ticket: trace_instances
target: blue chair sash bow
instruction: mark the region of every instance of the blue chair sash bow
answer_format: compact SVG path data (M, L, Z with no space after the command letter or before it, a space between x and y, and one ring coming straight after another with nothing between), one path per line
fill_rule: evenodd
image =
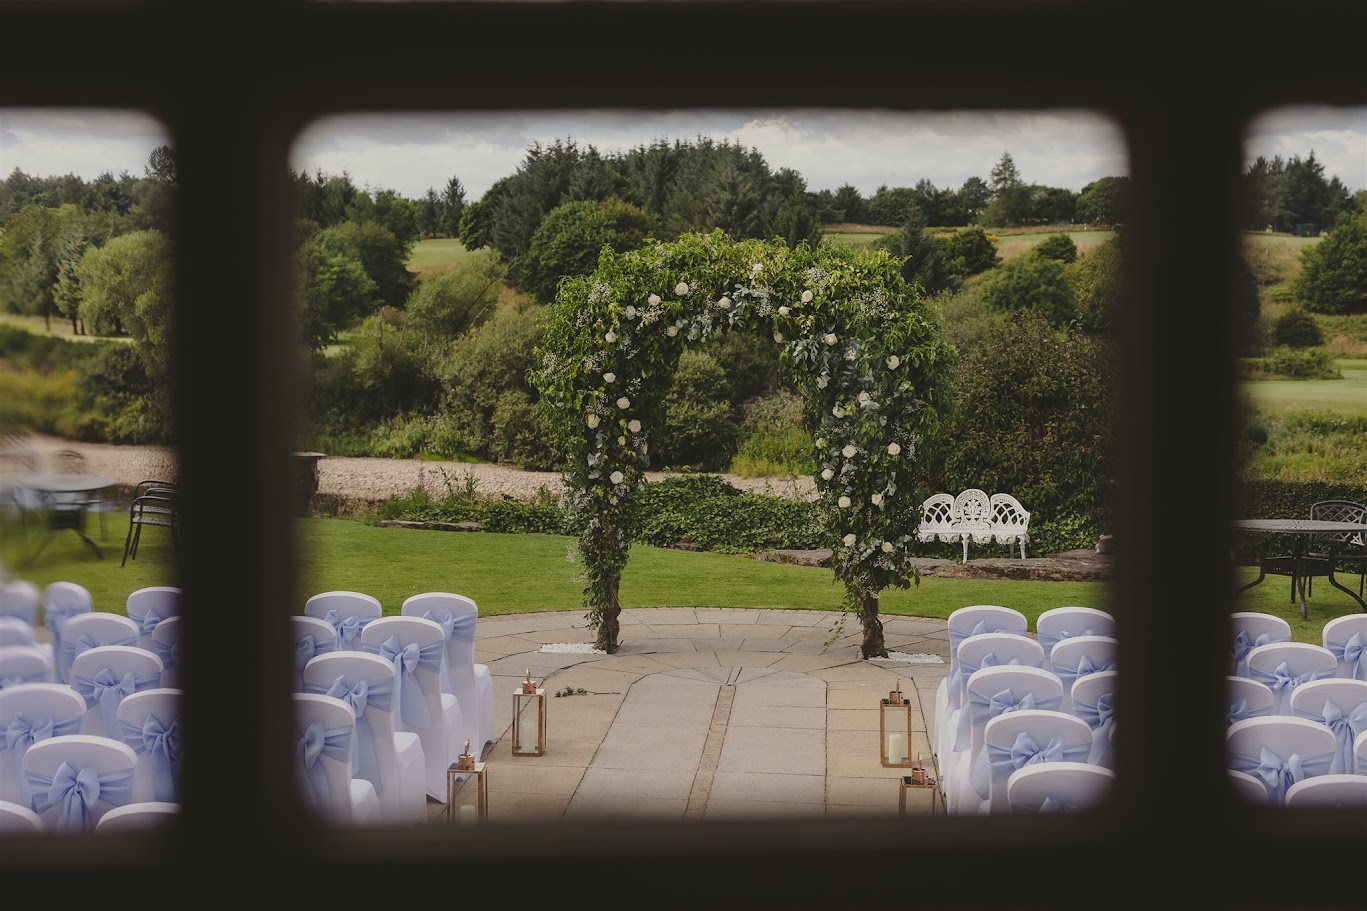
M438 640L421 647L414 642L403 646L396 637L391 636L379 646L367 646L365 650L382 656L394 665L399 682L396 710L404 725L417 730L428 730L432 722L426 699L415 674L419 668L439 673L445 654L445 640Z
M338 632L338 649L353 650L359 648L356 644L363 629L370 620L353 615L344 618L334 609L326 612L324 619Z
M987 632L986 621L981 620L968 632L949 629L949 646L953 667L947 681L947 692L950 707L957 707L962 706L966 676L962 672L957 656L959 647L963 640L971 636Z
M975 665L960 659L959 666L962 673L962 678L965 682L977 671L983 668L1003 665L994 652L989 652L982 657L979 663ZM961 737L967 738L971 730L971 716L965 711L960 711L957 716L957 725L955 731L955 750L960 749L957 745ZM1006 662L1007 666L1018 666L1022 664L1019 659L1014 658ZM1032 661L1030 666L1040 666Z
M1115 668L1115 661L1094 662L1091 656L1085 654L1080 657L1077 666L1062 665L1056 662L1052 663L1052 670L1060 679L1063 684L1064 692L1070 692L1072 685L1076 680L1096 672L1112 670Z
M440 618L434 616L430 610L423 613L424 618L432 620L442 626L447 641L454 639L469 643L474 643L477 615L472 613L454 614L448 611ZM444 692L452 692L452 685L450 679L449 662L444 655L441 673L441 686Z
M968 691L968 704L961 714L961 719L967 719L969 723L960 725L954 750L959 751L970 749L972 742L972 727L985 725L987 721L999 715L1025 709L1058 709L1062 700L1057 697L1049 699L1037 700L1033 693L1027 693L1018 700L1009 688L989 696L972 690Z
M1109 768L1113 765L1111 746L1111 731L1114 721L1113 693L1107 692L1100 695L1095 704L1075 699L1073 703L1073 714L1087 723L1092 730L1092 745L1087 757L1087 762Z
M31 796L27 780L22 771L23 759L29 747L36 743L54 736L80 733L83 719L80 715L56 723L49 712L31 719L23 712L17 712L14 719L5 724L4 737L0 742L0 750L7 749L14 752L16 774L18 779L21 804L31 807Z
M1265 783L1269 792L1269 802L1275 805L1283 805L1286 791L1292 784L1305 778L1326 774L1332 763L1334 752L1308 756L1303 756L1294 752L1284 759L1266 747L1260 747L1260 754L1256 757L1246 754L1230 753L1231 768L1253 774Z
M1042 748L1029 732L1020 732L1010 747L986 744L970 780L981 799L988 799L990 791L990 782L1002 780L1015 770L1030 765L1048 762L1062 761L1085 762L1091 747L1089 742L1065 746L1061 737L1055 736Z
M78 614L89 612L89 606L73 604L57 604L44 606L44 623L49 632L57 667L56 670L58 682L67 683L66 666L62 664L63 653L63 640L60 633L60 629L65 620Z
M1349 667L1351 678L1359 680L1367 680L1367 644L1364 644L1360 633L1354 633L1344 644L1326 643L1326 648L1333 653L1339 665Z
M325 755L340 762L349 763L352 741L352 726L325 731L321 723L312 722L299 735L296 746L300 783L306 798L329 822L335 820L335 809L332 804L331 793L325 768L318 761L319 757Z
M1237 721L1243 720L1250 717L1269 716L1273 710L1271 705L1263 706L1252 709L1248 708L1247 698L1240 698L1231 704L1227 719L1227 724L1232 724Z
M164 670L170 670L178 664L180 648L179 639L177 638L169 641L154 639L152 643L154 653L162 660Z
M1255 637L1251 635L1245 630L1239 630L1234 639L1231 652L1235 666L1234 673L1239 676L1249 676L1249 670L1247 666L1247 656L1252 649L1259 646L1276 642L1290 642L1290 635L1281 635L1274 637L1266 632Z
M1355 769L1354 746L1356 737L1367 729L1367 702L1361 703L1350 713L1344 713L1340 707L1331 700L1326 700L1320 713L1299 709L1293 710L1293 715L1325 725L1334 733L1337 745L1336 751L1329 769L1330 774L1353 773ZM1366 779L1363 787L1367 787Z
M1087 628L1078 632L1073 632L1066 630L1061 630L1057 634L1043 633L1039 634L1038 640L1043 649L1046 656L1050 655L1053 647L1060 641L1077 636L1084 636L1094 635L1092 628Z
M151 636L157 625L165 618L154 608L149 608L143 616L140 622L140 630L142 635Z
M1041 814L1054 813L1074 813L1084 809L1080 805L1062 800L1053 795L1048 795L1043 800L1036 811Z
M78 770L64 760L50 779L40 773L28 773L29 784L33 794L33 809L41 815L53 807L59 807L56 825L57 831L86 831L92 828L91 815L101 800L115 807L127 804L131 798L133 773L129 769L102 775L94 767L84 767Z
M334 651L335 644L333 640L318 641L312 634L305 634L297 643L295 656L296 692L305 692L304 669L310 659L318 655Z
M344 676L339 675L331 685L306 684L306 692L321 693L347 702L356 714L357 721L353 769L353 776L371 781L378 793L383 793L375 736L366 711L371 706L381 711L392 712L393 679L387 679L374 682L363 680L351 685Z
M117 678L111 668L101 668L93 677L78 676L72 680L72 687L84 698L88 708L99 705L106 735L114 738L121 727L117 715L118 708L123 699L135 692L160 686L161 676L159 672L136 678L131 671Z
M177 775L180 759L179 721L174 719L168 727L155 716L149 713L141 725L126 721L121 722L123 740L136 751L150 757L155 799L159 801L174 802L178 801Z
M1269 686L1277 696L1277 714L1289 714L1289 696L1301 684L1334 675L1334 669L1327 669L1323 671L1308 671L1298 675L1291 672L1286 662L1282 662L1271 672L1251 667L1249 673L1252 678Z

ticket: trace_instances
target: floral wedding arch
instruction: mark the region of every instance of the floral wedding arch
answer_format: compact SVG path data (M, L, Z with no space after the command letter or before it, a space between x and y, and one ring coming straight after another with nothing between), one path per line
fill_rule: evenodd
M878 610L879 593L888 586L905 588L919 578L911 561L920 504L915 481L919 455L934 438L950 403L950 380L956 356L916 288L901 279L897 260L882 251L860 251L833 245L788 247L783 241L733 240L719 230L619 254L606 247L593 274L564 279L550 311L530 378L552 427L557 451L563 456L566 503L584 521L578 548L585 565L587 620L597 634L596 647L615 654L620 630L618 588L635 528L634 496L644 487L651 435L682 350L719 332L741 330L773 337L783 370L803 398L804 423L814 436L817 487L832 545L832 568L846 590L845 609L858 611L864 634L863 657L887 657Z

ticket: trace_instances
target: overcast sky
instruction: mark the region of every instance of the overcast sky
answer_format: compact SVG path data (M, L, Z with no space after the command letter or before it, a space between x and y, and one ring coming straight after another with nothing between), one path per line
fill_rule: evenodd
M445 115L354 115L315 122L298 137L292 162L297 170L349 175L362 188L389 189L413 199L457 176L470 202L479 199L494 182L515 172L534 142L570 141L608 155L660 140L690 142L704 135L758 150L772 171L788 167L801 174L812 192L851 184L867 198L881 186L913 186L923 178L940 188L957 189L971 175L986 179L1004 152L1009 152L1025 182L1078 190L1098 177L1128 174L1127 154L1119 130L1106 119L1085 112L883 113L793 109L778 111L693 110L624 112L468 113ZM73 173L88 180L106 171L142 176L150 151L168 140L157 122L137 112L0 109L0 177L17 168L34 177ZM1249 129L1246 158L1316 154L1329 177L1336 176L1352 190L1367 189L1367 108L1288 108L1264 116Z

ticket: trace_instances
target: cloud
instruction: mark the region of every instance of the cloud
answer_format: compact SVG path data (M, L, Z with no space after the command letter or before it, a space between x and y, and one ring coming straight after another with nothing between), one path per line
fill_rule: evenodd
M169 142L169 133L159 121L147 114L136 110L73 109L0 109L0 180L17 168L31 176L47 177L75 174L89 181L107 171L117 176L125 172L142 178L149 155L156 147Z
M1284 160L1296 156L1305 158L1313 151L1327 178L1337 176L1351 191L1367 189L1367 107L1296 106L1271 110L1254 119L1245 131L1245 165L1262 156L1269 159L1280 155Z

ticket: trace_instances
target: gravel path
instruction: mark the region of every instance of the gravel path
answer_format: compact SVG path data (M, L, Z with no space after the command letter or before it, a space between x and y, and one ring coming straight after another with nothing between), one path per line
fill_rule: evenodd
M447 481L458 491L465 489L467 477L473 481L477 494L497 496L504 493L523 500L535 498L543 489L556 496L564 488L559 472L522 471L505 465L401 459L326 457L319 462L319 493L374 501L412 489L420 484L435 496L445 495ZM38 460L37 470L49 470L51 452L68 447L86 455L88 471L114 478L118 484L130 487L147 478L173 479L175 472L175 452L159 447L79 443L34 434L29 443ZM785 478L742 478L732 475L722 476L743 490L768 493L796 499L814 499L815 487L811 477ZM650 472L647 477L655 481L667 477L668 473Z

